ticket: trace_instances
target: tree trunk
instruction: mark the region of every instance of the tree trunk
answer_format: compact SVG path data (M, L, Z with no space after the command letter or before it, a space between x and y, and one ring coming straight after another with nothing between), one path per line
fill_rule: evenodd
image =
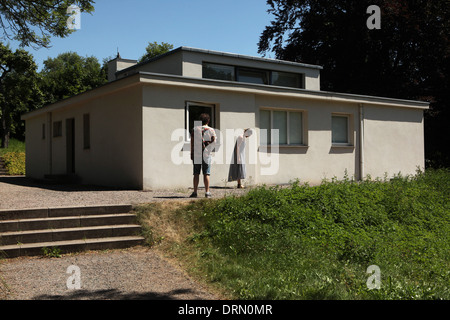
M10 134L10 125L7 120L7 114L5 117L5 115L2 111L3 116L1 118L1 126L0 130L1 136L0 135L1 140L1 144L0 148L8 148L9 144Z

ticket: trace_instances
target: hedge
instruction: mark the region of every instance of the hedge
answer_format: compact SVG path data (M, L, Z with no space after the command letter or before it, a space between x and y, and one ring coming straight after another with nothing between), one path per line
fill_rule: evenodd
M8 152L3 155L3 157L5 164L6 169L9 175L24 175L25 173L25 153L23 152Z

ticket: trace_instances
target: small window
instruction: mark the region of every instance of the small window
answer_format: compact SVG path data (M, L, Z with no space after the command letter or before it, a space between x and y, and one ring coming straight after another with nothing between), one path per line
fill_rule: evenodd
M349 116L343 115L333 115L332 118L332 142L333 144L342 145L348 145L350 144L349 135Z
M88 114L84 114L83 117L83 142L84 148L85 150L90 149L90 115Z
M208 63L204 63L203 66L203 78L221 80L234 81L235 79L235 68L232 66L216 64Z
M301 74L282 72L273 71L272 74L272 85L285 87L300 88L304 88L303 83L303 77Z
M260 70L256 69L238 68L237 71L237 81L241 82L257 84L265 84L265 85L269 84L269 71Z
M56 121L58 122L53 122L53 136L54 138L63 136L62 135L62 121Z
M189 134L186 140L190 140L190 134L194 127L196 121L200 121L200 115L204 113L208 114L210 117L210 122L209 126L213 128L215 127L215 106L206 104L194 103L188 102L186 108L186 130L188 130Z
M273 130L278 130L279 138L278 145L286 145L299 146L304 145L303 128L303 113L298 111L270 110L263 110L260 111L260 129L264 130L266 131L261 132L261 136L260 141L261 145L267 145L276 144L273 135ZM267 131L267 135L263 133Z

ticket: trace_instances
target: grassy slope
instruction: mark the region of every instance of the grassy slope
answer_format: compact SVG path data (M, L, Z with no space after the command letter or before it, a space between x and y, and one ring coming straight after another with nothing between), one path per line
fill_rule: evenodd
M400 176L390 181L366 181L362 183L347 181L326 182L316 188L294 184L289 188L260 188L250 191L246 196L207 201L198 201L187 206L154 204L138 209L143 222L151 217L148 230L151 242L189 267L191 272L200 276L206 281L224 290L230 297L240 299L450 299L450 170L441 170L406 178ZM378 265L381 271L381 290L369 290L366 283L370 275L365 272L370 265Z

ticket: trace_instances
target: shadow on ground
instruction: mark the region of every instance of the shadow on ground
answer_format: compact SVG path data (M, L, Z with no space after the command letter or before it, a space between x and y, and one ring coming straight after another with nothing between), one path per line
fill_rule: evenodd
M99 186L89 185L76 184L64 183L60 183L52 181L38 180L28 178L24 176L0 176L0 183L2 183L24 187L27 187L43 189L55 191L64 191L68 192L79 191L122 191L123 189Z
M193 295L196 293L190 289L180 289L174 290L164 293L148 292L142 293L138 292L134 292L128 293L122 292L116 289L109 289L107 290L97 290L93 291L85 290L76 290L68 294L60 295L42 295L34 297L33 300L181 300L176 296L190 294L188 295Z
M35 188L54 191L70 192L95 191L144 191L142 190L117 188L93 185L88 185L73 183L59 183L55 181L30 179L24 176L0 176L0 183L3 183L17 186ZM210 189L217 190L232 190L237 188L231 187L211 186ZM166 197L158 197L161 198L165 198L169 199L174 198L185 198L181 196L168 196ZM204 190L204 186L199 186L199 190ZM192 186L187 186L188 189L193 189ZM152 192L152 190L145 190L148 192Z

